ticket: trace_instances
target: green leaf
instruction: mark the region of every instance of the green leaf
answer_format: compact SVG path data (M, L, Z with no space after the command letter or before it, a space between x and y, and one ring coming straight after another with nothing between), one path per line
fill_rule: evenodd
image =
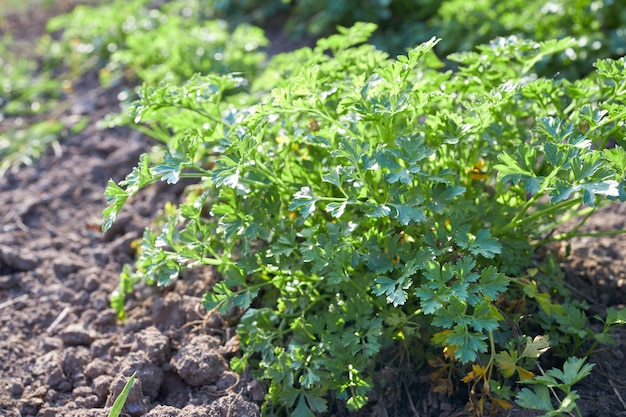
M626 308L622 308L618 310L612 307L607 309L607 314L605 323L608 325L626 325Z
M464 288L466 288L468 283L473 283L477 281L480 275L473 270L476 266L476 262L471 256L467 256L458 260L452 265L450 269L453 274L456 278L456 283L460 282L464 284ZM452 289L457 290L454 286L454 284Z
M355 167L342 165L337 165L332 168L330 172L323 175L322 177L322 181L335 185L337 188L342 189L342 184L352 182L356 179L355 174Z
M320 375L316 371L316 370L309 366L305 370L301 377L300 381L304 387L304 388L309 389L313 387L316 384L320 382Z
M544 143L544 150L548 159L552 166L559 166L565 158L565 156L561 150L557 147L556 143L561 143L567 140L573 133L574 129L572 124L564 121L557 117L541 117L537 122L537 130L545 135L549 141Z
M216 283L212 290L205 293L203 300L203 305L208 312L216 308L220 314L227 314L232 307L233 292L224 281Z
M105 193L105 197L106 201L109 206L103 210L103 224L102 229L105 234L108 231L116 219L124 204L129 197L129 194L122 188L116 184L113 180L109 180Z
M595 364L585 364L587 357L581 358L571 357L563 364L563 371L556 369L552 369L546 372L546 374L560 380L562 385L570 387L589 375Z
M577 408L576 402L580 397L575 390L570 391L563 399L557 411L561 416L564 413L572 414L570 412Z
M567 303L566 304L553 306L554 317L559 324L562 331L570 334L574 334L583 339L587 336L589 330L587 328L587 316L582 310L571 304Z
M386 176L388 184L393 184L399 182L403 184L410 184L413 180L413 176L409 170L403 169L389 174Z
M467 314L467 304L463 302L456 297L452 296L453 292L450 290L451 295L447 297L443 296L439 298L445 300L446 306L437 310L433 319L433 325L446 329L453 328L456 324L464 326L469 324L469 318Z
M396 280L383 276L378 276L374 280L377 285L372 288L372 292L377 296L386 295L386 301L396 307L399 305L404 305L407 299L407 294L406 290L411 286L412 282L411 280L400 279Z
M277 241L271 245L271 255L276 256L290 256L294 251L296 247L296 235L295 230L291 229L288 233L282 234L278 237Z
M306 218L310 216L314 213L316 208L315 205L320 199L313 195L312 187L305 186L293 195L293 198L290 203L288 209L292 211L300 210L302 216Z
M571 195L580 189L580 186L576 185L573 185L569 182L561 180L554 180L554 189L548 194L552 197L550 201L553 203L557 203L569 199Z
M470 245L469 250L472 254L477 255L482 255L483 257L491 259L497 254L501 253L502 247L498 242L496 238L490 236L490 231L486 229L482 229L477 232L475 241Z
M526 338L526 344L520 358L538 358L542 354L546 352L550 347L549 336L536 336L533 340L529 337Z
M240 308L243 310L249 308L252 303L252 301L256 298L258 294L258 290L254 290L252 291L248 290L246 291L242 291L232 299L233 306Z
M551 401L548 387L541 385L534 386L534 391L528 388L524 388L517 394L516 399L517 404L528 409L548 411L554 411Z
M159 177L164 180L169 184L176 184L179 180L182 170L192 165L195 157L198 145L198 139L199 133L194 130L186 131L183 137L178 141L178 150L167 150L163 162L155 165L151 168L151 172L154 176Z
M339 218L343 215L348 204L348 203L347 199L346 201L338 202L334 202L328 203L325 210L331 213L331 215L335 218Z
M429 205L434 212L438 213L449 207L454 204L453 202L454 198L461 196L466 192L466 188L461 186L447 186L443 184L438 184L433 186L433 195Z
M377 25L373 23L357 22L352 26L350 27L337 26L338 34L332 35L327 38L318 40L317 47L323 50L329 49L333 52L346 49L350 47L361 43L367 41L377 28Z
M419 249L417 253L413 254L409 262L407 262L407 266L411 272L411 274L420 269L424 269L435 259L435 255L431 247L426 246Z
M422 208L418 208L410 205L394 204L389 204L389 206L393 208L395 213L395 217L397 218L401 225L406 226L417 223L422 223L426 221L426 217Z
M349 409L352 410L359 410L363 408L367 403L368 399L367 396L363 395L355 395L351 397L350 397L346 403Z
M604 333L598 333L593 336L595 340L596 340L600 343L608 345L613 345L616 343L616 339L612 336L608 334Z
M596 195L601 195L609 197L617 197L620 195L619 182L612 180L609 180L601 182L591 182L580 185L583 190L583 203L591 207L595 207L595 201Z
M322 181L327 182L334 185L338 188L341 188L343 182L341 177L341 173L340 173L343 167L344 166L334 166L330 172L331 173L324 174L322 177Z
M296 408L292 411L291 415L294 417L315 417L315 414L311 410L307 403L306 398L304 394L300 394L298 399Z
M304 393L305 396L310 409L315 412L320 413L327 411L327 404L326 400L316 395L309 393Z
M476 360L478 353L482 353L487 351L487 345L484 341L487 337L480 333L470 332L458 325L447 338L447 343L456 347L455 352L456 358L462 363L467 363Z
M505 292L510 282L508 278L503 274L499 273L496 267L492 266L482 269L479 283L477 287L486 300L496 300L500 294Z
M626 58L622 57L622 58L616 60L610 59L602 59L598 60L594 63L594 67L596 68L598 75L608 79L617 80L621 81L623 76L624 71L626 66Z
M372 252L368 257L368 269L377 273L382 274L387 273L393 271L394 267L392 260L389 255L381 252Z
M186 162L180 158L176 158L169 154L168 153L164 162L153 167L152 170L153 175L159 177L163 180L170 184L175 184L179 181L181 172L184 168Z
M414 294L421 299L423 309L425 314L432 314L444 304L442 303L447 303L452 290L448 287L447 283L454 278L454 273L449 264L445 264L443 268L437 261L429 262L425 266L424 278L427 282L415 290Z
M389 169L390 171L394 171L402 169L402 165L400 165L396 159L395 153L388 149L383 149L382 151L378 151L374 154L374 158L380 167ZM397 180L392 182L397 182Z
M391 212L390 206L386 204L379 204L368 202L367 204L371 209L365 213L367 217L378 218L388 217Z
M494 166L494 169L498 171L498 178L501 182L511 181L515 184L523 181L526 189L532 194L537 193L541 188L541 183L543 182L543 178L537 176L532 172L520 166L516 160L511 156L505 153L497 156L501 163Z
M105 193L105 199L109 206L103 212L103 231L106 232L112 225L127 199L133 196L143 188L157 180L150 171L149 164L149 154L142 154L140 158L138 166L134 168L120 184L124 189L111 180L109 180Z
M223 185L234 189L238 186L241 179L239 162L230 156L224 155L216 162L216 167L212 170L211 179L217 187L221 187Z
M125 385L122 391L116 399L107 417L118 417L121 413L125 404L125 403L134 383L136 373L133 373Z
M620 177L624 177L626 174L626 150L622 147L618 147L610 149L604 149L602 152L602 157L612 165L613 169L617 170Z
M428 55L441 40L435 37L433 37L425 42L409 50L407 55L408 59L406 62L414 65L418 64L422 59ZM399 56L398 59L402 63L404 61L400 58L403 56Z

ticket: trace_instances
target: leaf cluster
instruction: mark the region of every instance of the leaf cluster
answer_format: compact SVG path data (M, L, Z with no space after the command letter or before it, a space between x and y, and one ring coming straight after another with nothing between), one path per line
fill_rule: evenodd
M0 176L3 176L5 172L22 164L28 165L43 154L49 145L58 141L69 134L79 132L85 126L86 118L77 118L70 120L61 118L64 107L61 102L65 95L62 82L54 77L51 69L47 66L45 61L37 58L38 49L45 46L44 41L25 49L22 44L5 34L0 41Z
M125 79L155 85L165 80L178 83L189 78L196 73L224 73L240 71L253 75L266 56L258 50L268 44L261 29L244 24L232 28L226 20L208 19L206 7L194 1L184 0L163 3L157 6L146 0L116 1L109 4L96 6L82 5L75 8L71 13L53 18L47 23L47 31L53 32L63 29L61 41L56 44L57 53L76 75L95 68L99 71L100 80L106 88Z
M469 2L462 0L435 1L431 0L370 0L358 3L340 0L305 1L261 0L232 1L224 0L211 4L214 15L262 25L270 23L273 16L280 13L287 16L286 30L294 36L326 36L332 33L337 25L349 26L358 21L375 22L379 27L371 41L380 48L393 53L404 53L407 46L427 41L429 36L434 35L443 39L436 50L441 57L455 52L473 50L479 45L488 43L498 37L515 36L522 39L541 41L570 37L577 38L575 47L564 50L548 58L535 67L535 71L547 75L560 71L571 79L578 78L592 71L592 64L596 59L622 56L626 50L624 31L626 15L618 2L608 0L596 1L579 1L557 0L552 2L515 0L511 1L488 0Z
M624 59L598 61L593 76L576 82L535 77L531 69L545 58L571 47L572 39L539 43L508 38L450 57L460 67L455 71L441 71L443 65L432 51L439 41L433 38L394 60L365 42L377 27L363 22L319 41L316 46L274 57L260 76L245 81L245 75L196 75L185 82L145 88L130 112L135 123L164 142L158 151L143 156L138 167L120 184L109 182L103 228L108 229L127 200L155 180L175 183L182 178L197 179L183 203L168 208L156 231L146 230L135 273L127 273L118 293L117 306L138 277L165 286L183 269L213 264L224 277L204 297L205 308L225 313L236 307L245 311L238 328L244 355L231 363L236 371L252 365L269 383L267 413L283 409L298 417L326 411L330 394L353 410L365 406L377 369L379 352L392 346L428 343L433 353L440 347L460 366L489 362L478 377L490 382L494 368L505 378L524 369L546 347L530 331L521 339L512 338L513 328L530 329L525 312L559 308L529 274L534 247L543 243L555 228L578 214L586 215L611 201L625 200L626 151L621 147L608 148L609 138L624 137ZM527 307L512 306L518 297L529 302Z

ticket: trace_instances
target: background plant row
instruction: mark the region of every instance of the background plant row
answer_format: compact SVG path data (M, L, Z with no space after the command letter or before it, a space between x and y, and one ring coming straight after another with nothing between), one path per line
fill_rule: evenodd
M324 36L334 32L336 24L349 25L356 21L370 21L380 26L371 39L374 44L394 55L404 52L407 48L436 36L442 39L437 48L439 56L472 48L496 37L513 35L539 41L574 36L577 44L535 68L539 74L559 74L573 80L591 71L593 62L600 57L618 57L624 54L626 12L616 0L551 1L513 1L483 0L478 2L421 0L417 1L394 0L372 1L366 4L347 1L286 1L280 0L212 1L180 0L154 3L147 0L118 1L97 6L80 6L73 12L50 23L49 32L63 31L59 43L46 34L32 53L33 60L25 59L30 53L12 42L10 34L5 33L0 46L3 81L0 97L0 116L3 120L0 141L1 173L16 164L31 163L50 144L82 129L87 119L66 119L59 114L58 100L72 91L74 81L88 69L98 69L104 86L114 85L122 79L128 79L132 85L143 82L157 83L162 79L185 78L196 72L256 71L263 59L253 51L268 44L261 33L247 25L251 23L269 27L282 27L293 36L302 38ZM130 90L120 98L134 98ZM231 67L229 61L241 64L236 68ZM40 7L51 7L45 2ZM233 37L229 35L238 26Z

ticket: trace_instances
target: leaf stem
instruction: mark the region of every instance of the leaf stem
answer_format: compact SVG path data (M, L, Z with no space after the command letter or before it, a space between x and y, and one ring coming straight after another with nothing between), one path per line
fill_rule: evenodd
M578 237L595 237L610 236L614 236L622 234L626 234L626 229L618 229L620 230L615 230L596 232L586 232L580 233L570 232L564 233L545 239L533 244L533 246L540 246L550 242L564 240L573 238Z
M511 220L509 224L498 229L492 233L494 236L498 236L525 223L528 223L540 218L546 217L555 212L561 212L581 202L581 196L575 199L563 201L549 206L541 210L536 211L529 215L524 217L524 215L539 198L545 194L539 193L529 200L515 217Z

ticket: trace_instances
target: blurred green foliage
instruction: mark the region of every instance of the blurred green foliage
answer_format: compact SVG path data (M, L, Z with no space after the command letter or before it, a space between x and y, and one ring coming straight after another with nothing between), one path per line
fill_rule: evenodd
M58 119L58 114L51 114L54 108L59 106L59 100L63 95L61 83L55 79L36 60L17 52L19 47L10 36L6 36L0 40L0 178L12 166L31 163L33 159L39 158L46 148L63 134L65 124Z
M519 38L540 41L571 36L578 40L578 45L554 58L544 66L548 75L548 65L552 74L561 71L571 79L590 72L595 58L620 57L626 53L626 9L619 0L553 0L548 2L541 0L368 0L361 2L341 0L214 0L215 15L250 21L263 25L269 24L278 12L282 13L286 22L285 30L296 36L311 35L315 37L334 33L336 25L349 25L357 21L366 21L378 24L379 28L370 42L392 54L402 53L410 48L435 36L443 39L436 50L441 57L453 52L472 50L476 45L487 43L497 37L515 36Z
M187 79L195 73L212 73L242 72L254 74L266 56L258 51L268 43L261 29L244 24L233 27L225 20L209 19L208 9L194 1L181 1L167 2L156 8L146 0L116 1L110 4L95 7L89 6L78 6L72 13L52 19L48 24L48 30L52 32L63 29L61 47L58 52L59 56L70 57L69 62L77 74L94 67L99 70L100 78L105 88L123 77L153 84L167 80L177 82Z

